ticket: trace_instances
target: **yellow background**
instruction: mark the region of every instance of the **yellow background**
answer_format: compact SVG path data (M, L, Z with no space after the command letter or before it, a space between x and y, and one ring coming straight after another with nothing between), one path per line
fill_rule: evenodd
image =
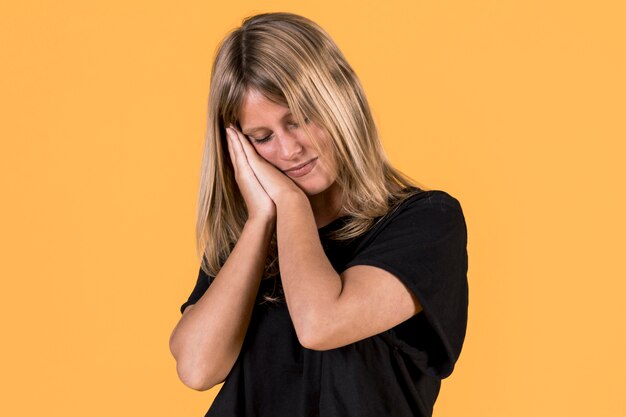
M194 222L210 68L217 42L246 15L264 11L292 11L314 19L330 33L362 79L389 156L397 167L430 188L446 190L462 202L468 227L470 302L468 335L454 374L443 382L435 417L626 416L626 331L625 214L624 183L626 15L620 1L525 1L287 2L45 1L4 1L0 7L1 70L0 177L2 200L0 221L2 360L0 416L203 416L217 391L194 392L178 381L167 341L196 278Z

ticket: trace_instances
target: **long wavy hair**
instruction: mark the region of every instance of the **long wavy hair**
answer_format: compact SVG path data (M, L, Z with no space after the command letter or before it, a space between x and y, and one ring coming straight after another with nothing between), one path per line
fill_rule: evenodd
M239 111L247 92L254 88L273 102L289 107L297 122L312 139L305 118L321 126L331 139L332 149L323 152L319 144L311 141L319 156L326 155L334 160L338 169L336 181L340 189L340 206L347 219L343 226L329 235L332 240L347 240L363 234L404 199L426 188L393 167L384 152L372 114L360 81L342 53L328 34L318 25L309 19L292 13L278 12L258 14L244 18L241 26L229 32L218 46L212 68L208 106L208 112L196 222L197 254L203 270L210 277L216 276L239 238L248 216L245 202L238 188L228 150L225 127L232 123L239 127ZM274 231L265 265L263 279L274 279L275 290L279 269L276 232ZM281 302L285 298L264 293L262 302Z

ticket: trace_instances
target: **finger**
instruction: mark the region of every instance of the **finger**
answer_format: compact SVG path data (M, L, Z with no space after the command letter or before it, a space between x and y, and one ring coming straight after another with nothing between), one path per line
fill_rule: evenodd
M246 163L244 164L251 170L263 187L270 187L275 181L279 181L278 177L276 177L276 173L281 173L285 178L289 178L279 170L280 169L268 161L257 152L250 139L233 127L235 145L241 153L238 155L243 155L242 160L245 158Z
M233 149L233 152L236 156L237 161L239 169L243 172L256 176L255 172L251 165L246 153L241 143L245 139L240 139L241 134L238 134L235 128L231 126L230 130L231 134L231 145Z
M227 136L226 140L228 145L229 155L231 159L235 174L237 176L240 169L240 159L238 156L238 152L234 145L233 132L227 128Z
M235 130L231 127L227 129L229 133L229 144L235 157L236 157L238 161L243 162L244 158L240 157L242 156L241 152L243 152L240 145L238 136Z
M253 146L245 135L234 127L232 129L234 133L234 137L236 138L236 142L241 146L241 150L245 155L249 162L253 160L259 156Z
M238 141L241 147L241 149L244 153L247 159L251 166L256 166L259 156L256 151L248 141L246 138L239 137Z

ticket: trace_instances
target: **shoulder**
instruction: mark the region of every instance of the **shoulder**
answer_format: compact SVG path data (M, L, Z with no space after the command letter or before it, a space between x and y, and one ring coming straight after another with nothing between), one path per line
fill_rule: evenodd
M457 236L462 239L466 231L465 219L459 200L450 194L442 190L422 190L414 187L411 194L400 201L395 203L386 214L376 220L370 229L363 234L359 247L361 249L372 245L381 244L387 245L391 242L395 242L395 246L402 246L413 247L437 241L444 237Z
M400 203L400 205L421 206L446 206L449 208L461 209L461 204L457 198L443 190L424 190L417 188L412 188L412 193Z
M388 223L409 222L413 224L419 223L432 225L463 220L464 218L462 207L460 201L455 197L449 193L443 190L422 190L414 187L412 194L393 206L387 214L380 219L382 223Z
M466 226L464 214L459 200L448 192L441 190L424 190L416 189L414 193L392 207L387 214L378 220L372 230L371 236L375 236L381 239L401 240L404 244L412 246L435 242L445 237L457 236L463 239L466 232Z

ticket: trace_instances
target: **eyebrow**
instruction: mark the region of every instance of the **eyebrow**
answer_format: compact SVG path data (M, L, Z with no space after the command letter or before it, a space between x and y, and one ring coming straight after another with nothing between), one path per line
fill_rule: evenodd
M242 133L245 135L250 135L256 132L257 131L265 129L269 130L268 128L261 126L257 126L259 127L254 127L244 132L242 128ZM292 115L292 111L288 109L283 115L281 118L281 121Z

